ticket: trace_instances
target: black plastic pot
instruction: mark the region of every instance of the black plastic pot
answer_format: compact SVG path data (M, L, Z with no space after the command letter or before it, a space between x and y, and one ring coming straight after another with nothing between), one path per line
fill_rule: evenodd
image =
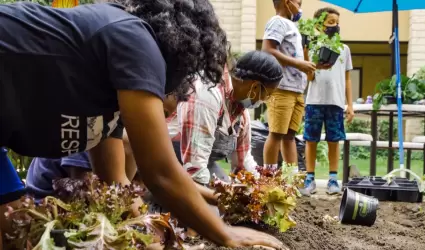
M334 65L337 60L340 54L334 51L333 51L326 47L321 47L319 51L319 64L325 64Z
M340 207L340 211L339 218L342 224L349 224L356 225L371 226L375 223L376 217L376 213L378 206L379 202L376 198L359 193L347 188L344 192Z
M68 244L67 239L65 236L65 234L66 230L52 230L50 233L51 239L52 237L55 243L55 246L60 247L64 247L68 248Z
M301 35L302 37L302 42L303 48L308 46L310 44L310 40L308 36L303 34Z
M385 105L394 104L398 103L397 102L397 98L394 96L388 95L386 95L382 97L383 99L382 103Z

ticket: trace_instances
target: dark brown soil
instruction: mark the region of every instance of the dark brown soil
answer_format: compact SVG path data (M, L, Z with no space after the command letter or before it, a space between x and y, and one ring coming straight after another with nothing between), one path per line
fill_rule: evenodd
M329 198L326 196L316 196L311 198L302 198L299 203L293 216L297 223L296 227L284 233L280 233L274 230L263 230L272 234L283 242L292 250L416 250L425 249L425 203L406 203L380 202L375 224L371 227L343 225L337 222L327 221L323 219L325 216L336 217L339 213L340 198ZM211 250L228 249L223 247L218 247L209 243L204 243L208 246L205 248ZM240 248L243 249L254 249L252 248Z

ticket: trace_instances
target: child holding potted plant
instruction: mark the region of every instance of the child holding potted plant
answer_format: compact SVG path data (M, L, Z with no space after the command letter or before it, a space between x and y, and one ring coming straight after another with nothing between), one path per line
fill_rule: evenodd
M310 73L315 71L316 65L308 60L305 60L307 53L304 53L301 36L295 23L301 18L301 0L272 0L277 14L271 18L266 25L262 48L277 58L284 70L283 78L278 87L272 94L271 100L267 103L269 127L269 134L264 147L264 164L270 166L277 166L279 150L282 146L283 159L288 164L297 164L297 152L295 140L295 135L301 123L304 110L304 99L303 94L307 84L307 80L306 73Z
M326 138L329 148L328 156L329 158L329 180L327 190L327 194L336 194L340 193L340 188L337 181L337 176L339 156L339 141L345 140L344 121L344 112L345 104L347 101L346 119L350 123L354 115L352 104L352 98L350 72L352 65L350 49L347 45L343 45L343 49L340 54L339 58L329 70L319 70L309 76L311 82L309 86L306 101L306 108L304 138L306 141L306 159L307 175L304 188L300 190L302 194L308 196L316 192L316 186L314 176L317 147L317 143L320 142L321 133L323 124L325 124ZM321 33L327 34L330 38L339 32L339 12L332 8L323 8L316 11L314 17L319 18L323 13L327 13L323 26L319 28Z

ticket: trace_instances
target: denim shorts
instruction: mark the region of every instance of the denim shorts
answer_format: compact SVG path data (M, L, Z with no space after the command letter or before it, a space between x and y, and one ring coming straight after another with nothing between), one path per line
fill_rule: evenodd
M333 105L307 105L305 109L305 118L304 139L307 141L316 142L320 142L323 124L325 125L325 130L326 136L325 140L329 142L337 142L345 140L344 117L344 110L340 107Z

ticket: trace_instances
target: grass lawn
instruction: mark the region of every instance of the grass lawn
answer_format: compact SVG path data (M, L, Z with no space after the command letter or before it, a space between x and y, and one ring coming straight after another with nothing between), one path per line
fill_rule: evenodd
M370 160L350 160L350 165L356 165L362 175L368 176L369 172ZM377 159L377 176L384 176L387 172L387 160L381 159ZM412 160L411 165L411 170L420 176L424 175L423 174L423 162L419 160ZM328 179L328 167L323 166L317 166L315 175L316 179ZM228 172L230 171L230 164L223 161L218 161L219 165ZM338 174L338 178L342 180L342 159L339 165L340 166ZM398 168L400 162L396 161L394 163L394 168Z

